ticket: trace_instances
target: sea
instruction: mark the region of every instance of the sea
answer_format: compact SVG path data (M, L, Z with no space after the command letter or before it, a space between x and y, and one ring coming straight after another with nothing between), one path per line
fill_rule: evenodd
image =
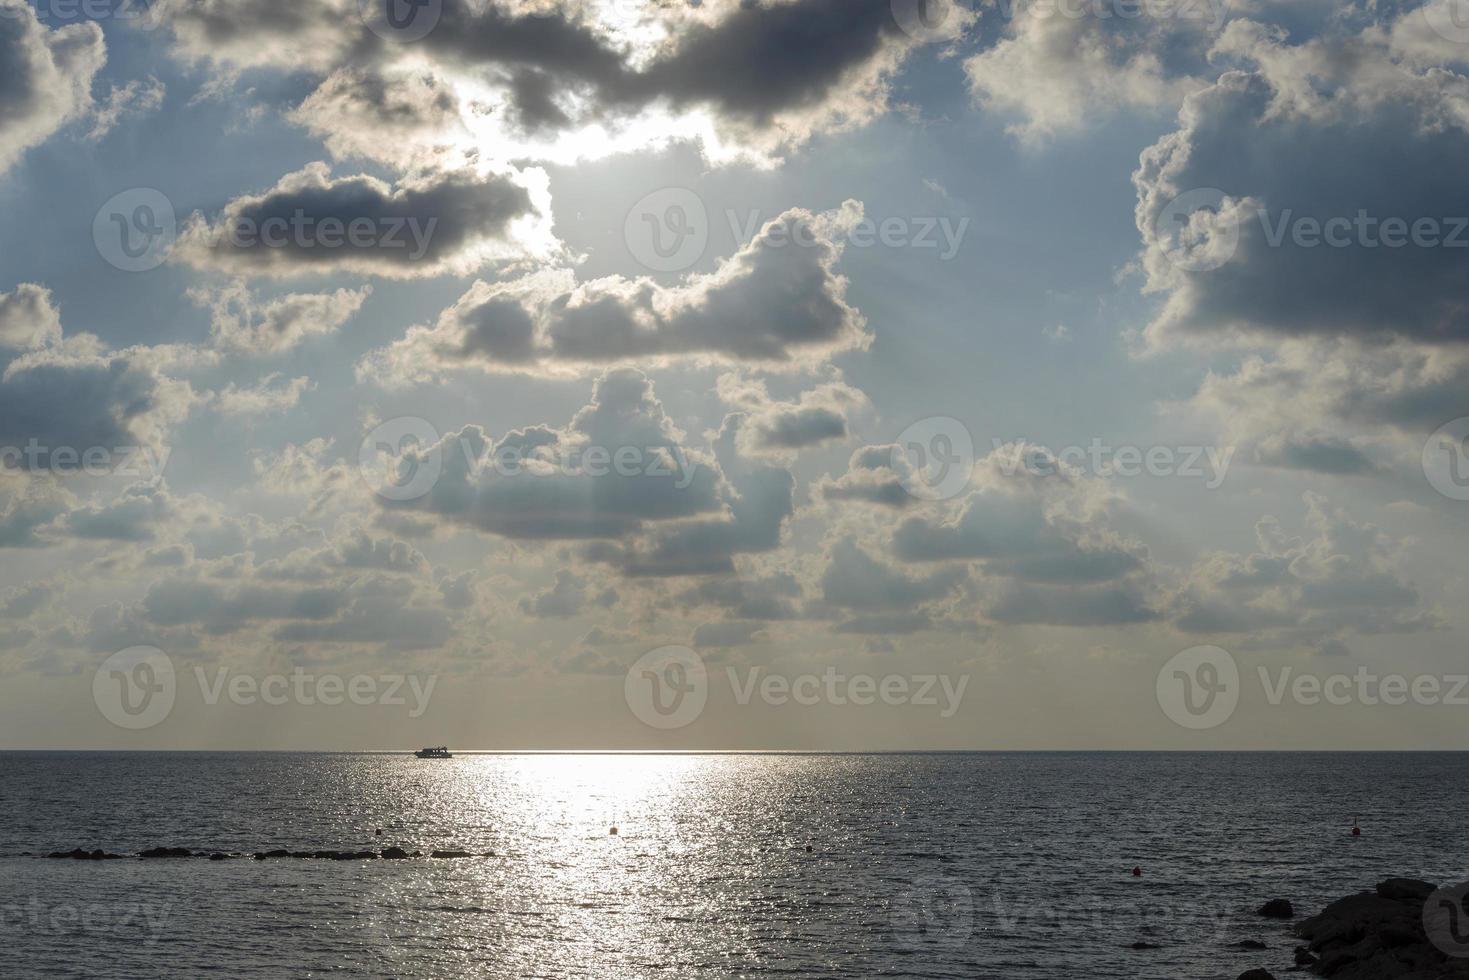
M403 754L0 752L0 977L171 978L227 977L604 978L763 977L1094 978L1232 980L1255 966L1281 973L1292 963L1290 925L1254 914L1266 899L1287 898L1302 914L1394 875L1445 883L1469 878L1469 754L471 754L430 761ZM348 861L250 858L262 850L378 850L472 850L475 858ZM160 846L243 855L229 860L136 858L137 851ZM74 861L43 856L79 847L130 855L126 860Z

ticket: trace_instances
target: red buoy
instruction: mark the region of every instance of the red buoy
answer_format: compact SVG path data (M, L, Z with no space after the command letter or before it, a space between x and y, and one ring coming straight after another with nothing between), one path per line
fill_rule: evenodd
M1361 835L1358 818L1354 817L1354 823L1350 834L1354 837L1360 837Z
M1142 877L1142 871L1140 867L1135 866L1132 870L1132 877Z

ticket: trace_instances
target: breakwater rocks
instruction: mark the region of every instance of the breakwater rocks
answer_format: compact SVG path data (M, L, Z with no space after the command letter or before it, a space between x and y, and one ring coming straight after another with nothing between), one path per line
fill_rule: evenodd
M1379 883L1374 889L1336 900L1318 914L1297 922L1293 932L1304 944L1295 947L1293 971L1304 970L1313 975L1341 980L1469 980L1469 909L1465 903L1469 885L1441 888L1425 881L1395 877ZM1275 975L1259 968L1240 975L1239 980L1275 980Z
M473 852L465 850L442 849L432 850L426 855L422 850L409 851L392 845L381 850L329 850L295 851L280 849L243 853L216 851L196 851L180 847L157 847L138 852L136 857L143 860L198 859L221 861L244 858L259 860L289 859L351 861L369 860L448 859L491 858L496 856L494 852ZM126 855L77 848L71 851L56 851L45 855L50 859L98 860L124 859Z

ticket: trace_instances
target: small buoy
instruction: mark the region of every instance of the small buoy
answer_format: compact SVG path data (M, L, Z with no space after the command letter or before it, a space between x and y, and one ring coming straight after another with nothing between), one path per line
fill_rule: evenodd
M377 828L375 831L375 835L380 836L384 833L383 832L382 828Z
M609 836L616 836L619 834L619 830L617 826L612 826L609 830Z
M1354 837L1361 837L1361 831L1359 825L1359 818L1354 817L1353 827L1350 834Z
M813 849L811 845L807 844L804 849L806 853L812 853Z
M1133 877L1142 877L1142 868L1135 866L1131 872Z

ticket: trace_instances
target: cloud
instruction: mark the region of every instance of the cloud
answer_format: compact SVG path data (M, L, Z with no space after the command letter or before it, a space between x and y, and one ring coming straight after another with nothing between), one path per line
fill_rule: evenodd
M253 296L241 279L218 288L200 287L189 291L192 300L211 309L211 340L216 348L251 355L279 354L293 349L311 337L335 332L356 314L372 291L372 286L364 286L357 290L339 289L332 293L283 295L262 303Z
M161 483L135 485L126 489L115 499L105 504L88 504L70 511L58 523L57 532L80 539L128 542L152 541L157 535L159 529L178 514L175 502Z
M546 272L506 284L478 282L430 326L415 326L396 344L368 355L358 367L359 377L390 386L429 383L447 369L468 369L547 376L627 364L656 368L678 362L757 365L769 369L810 367L838 352L865 348L872 341L863 316L846 301L847 280L833 270L842 253L841 230L860 218L861 205L849 201L838 211L820 215L794 208L765 224L755 238L709 274L691 275L679 286L665 287L650 279L604 278L576 285L569 271Z
M1211 34L1223 13L1215 3L1181 2L1134 8L1141 16L1093 16L1107 7L1023 1L990 9L1011 12L999 41L963 61L972 94L986 108L1021 117L1011 130L1031 140L1072 132L1113 112L1125 109L1156 110L1176 106L1186 94L1204 84L1195 77L1207 70L1206 56Z
M95 336L84 334L62 337L59 317L45 288L26 284L10 294L0 294L0 440L1 468L64 473L96 465L93 456L104 454L110 467L134 461L133 451L144 446L160 457L168 430L188 412L197 399L189 385L166 377L160 368L171 356L166 349L141 347L109 352Z
M722 401L743 411L747 417L747 423L741 430L743 453L785 453L848 438L848 415L870 404L862 392L842 382L831 382L800 393L794 402L773 401L763 382L735 375L722 375L717 382L716 389Z
M1234 367L1208 376L1188 409L1213 417L1258 465L1345 476L1385 473L1443 422L1461 414L1458 393L1469 378L1469 311L1459 286L1468 246L1469 191L1444 163L1469 152L1469 80L1415 40L1424 11L1409 9L1392 22L1353 34L1337 29L1294 45L1282 30L1246 20L1231 21L1214 51L1245 66L1185 100L1177 129L1146 150L1134 178L1146 290L1163 296L1162 307L1143 335L1149 352L1173 347L1244 352ZM1178 215L1177 197L1201 189L1214 189L1201 209Z
M183 58L210 61L227 74L267 66L325 77L294 115L340 155L358 155L398 163L469 143L507 159L572 160L692 138L716 162L743 159L769 165L784 148L804 143L814 135L863 124L888 108L890 81L919 41L902 30L889 0L797 0L717 5L649 4L636 9L599 4L475 3L447 0L435 28L411 46L386 42L369 33L351 1L337 0L311 5L204 0L186 5L171 1L163 14ZM974 15L958 7L928 41L954 41L974 20Z
M113 86L104 104L95 107L92 117L92 128L88 135L90 140L99 140L109 133L124 117L146 114L161 109L166 93L166 86L155 77L150 76L145 82L136 80L130 81L124 86Z
M70 510L70 502L66 494L49 485L26 482L18 491L11 494L0 509L0 548L47 548L53 541L37 533Z
M588 581L566 569L556 572L554 584L547 590L521 599L520 607L526 614L539 618L567 618L578 615L588 603L603 608L611 607L619 600L615 590L608 588L593 596L588 594Z
M658 577L721 574L735 572L735 556L770 552L781 546L784 527L794 511L795 480L788 469L744 458L738 448L746 417L736 413L726 417L713 447L722 479L719 517L672 522L651 528L645 536L622 545L606 544L585 549L587 559L616 564L625 575Z
M196 213L184 226L170 256L197 267L230 273L281 277L344 272L399 278L418 278L472 272L487 263L548 254L556 249L549 231L549 205L543 172L501 173L469 167L405 177L394 186L366 174L334 178L326 164L315 163L280 179L270 191L232 199L213 223Z
M855 502L901 510L916 503L918 499L908 489L917 475L913 471L907 454L896 444L865 446L855 451L849 459L847 472L837 479L824 478L816 484L816 491L826 500L834 502Z
M1318 38L1293 46L1284 43L1280 32L1249 21L1233 21L1216 48L1255 67L1253 71L1232 71L1185 101L1178 128L1145 151L1134 181L1138 190L1137 225L1143 237L1147 289L1165 295L1164 308L1147 330L1150 342L1317 336L1459 344L1469 340L1469 314L1459 287L1469 228L1458 228L1461 247L1450 247L1458 216L1469 215L1469 190L1446 163L1469 152L1468 78L1444 69L1423 70L1395 58L1379 33ZM1171 203L1184 192L1210 188L1224 192L1216 208L1175 216ZM1438 244L1424 248L1409 232L1421 220L1434 224ZM1389 221L1402 223L1403 245L1393 248Z
M392 514L415 515L516 539L617 539L634 534L650 523L688 518L722 508L720 474L701 454L688 450L642 372L620 369L606 373L595 385L591 403L578 412L564 429L538 426L511 432L495 443L476 425L448 435L437 445L408 451L393 463L399 467L426 466L440 471L427 494L408 501L378 500Z
M11 293L0 293L0 350L22 351L58 344L63 336L59 311L54 307L50 290L36 283L21 283Z
M888 547L893 558L910 565L940 566L939 574L957 575L956 582L972 582L978 608L990 622L1066 626L1122 625L1157 620L1148 550L1116 529L1123 502L1104 481L1087 477L1043 447L1021 442L1002 445L975 463L970 479L972 489L954 502L930 506L908 495L893 467L893 446L865 447L854 454L848 473L837 481L823 481L819 489L828 501L876 505L890 513L920 507L924 512L905 518L892 529ZM832 564L860 563L848 551ZM930 628L908 621L904 629ZM850 623L849 631L874 632ZM896 454L899 467L906 465L905 456Z
M921 576L910 576L873 558L851 538L842 538L831 549L826 569L821 579L822 598L827 605L841 609L869 612L912 612L916 606L949 596L968 577L962 568L946 568Z
M296 408L303 394L315 387L307 376L288 379L277 372L264 377L256 386L241 387L231 382L223 389L213 395L211 403L215 410L225 415L242 416L281 412Z
M0 176L16 163L24 151L43 142L67 122L80 117L90 110L92 104L90 92L94 77L106 62L106 48L101 29L95 23L77 23L50 30L41 24L30 5L16 0L0 0L0 77L6 81L0 92Z
M1195 564L1175 601L1174 620L1179 629L1199 634L1252 634L1279 642L1321 645L1350 634L1371 635L1406 633L1438 628L1438 616L1422 608L1418 591L1401 571L1402 547L1374 525L1357 522L1320 494L1304 494L1307 537L1291 537L1276 518L1268 516L1256 523L1257 549L1249 554L1212 553Z
M803 595L803 587L799 579L789 572L780 571L761 577L720 576L707 578L676 596L674 601L687 608L713 606L723 609L733 618L751 620L790 620L800 618L801 614L797 606Z

